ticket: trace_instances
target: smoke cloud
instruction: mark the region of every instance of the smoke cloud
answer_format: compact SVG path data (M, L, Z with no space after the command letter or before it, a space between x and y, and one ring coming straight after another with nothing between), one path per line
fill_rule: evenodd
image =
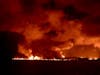
M82 1L76 0L36 0L8 0L1 0L0 3L0 11L1 9L0 16L0 31L7 31L16 32L22 34L25 38L24 42L23 40L23 45L27 47L28 48L32 48L34 54L35 51L33 46L35 41L35 45L37 40L38 44L36 48L40 47L40 55L42 52L46 52L44 54L45 56L48 51L51 52L51 56L54 51L50 50L47 51L43 49L45 49L49 48L52 49L52 47L60 47L62 52L66 52L65 54L67 54L67 52L65 51L63 51L63 49L69 51L68 53L70 54L70 51L72 52L71 56L72 54L72 57L74 52L76 55L75 50L68 50L75 46L80 45L94 45L92 46L96 48L100 48L100 29L99 22L100 14L98 9L99 9L100 2L96 1L97 0L91 2L90 0L80 0ZM42 46L40 45L44 43L46 43L47 44L50 46ZM92 53L92 49L87 52L85 49L84 52L86 51L87 53ZM51 44L52 45L48 44L48 40ZM81 49L80 51L80 55L82 53ZM55 43L59 43L58 42L60 43L56 45ZM41 42L41 44L38 43ZM39 54L38 52L37 54ZM42 41L43 40L45 41ZM25 42L25 45L24 44ZM80 47L79 48L80 50ZM59 54L58 55L59 57Z

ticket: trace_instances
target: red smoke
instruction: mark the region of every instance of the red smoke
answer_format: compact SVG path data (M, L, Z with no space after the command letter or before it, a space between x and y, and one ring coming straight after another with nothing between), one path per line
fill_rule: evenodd
M69 57L70 51L71 51L72 55L71 53L72 57L74 53L80 57L80 56L82 53L80 50L79 55L72 50L72 51L70 49L75 46L80 45L88 45L88 46L92 44L94 48L95 47L96 47L100 48L100 25L99 27L100 22L99 20L100 16L99 5L100 5L98 1L84 0L78 1L80 0L1 0L0 3L0 11L1 9L0 16L0 31L7 31L16 32L24 36L25 38L24 42L18 45L23 46L23 49L20 49L20 46L18 51L26 56L29 56L24 54L29 53L26 50L32 49L32 54L37 56L41 56L44 58L63 58L61 57L64 53L66 57ZM87 52L85 49L84 51L84 55L81 56L86 56L85 51ZM59 49L59 51L56 51L55 47ZM91 49L88 53L90 52L92 53Z

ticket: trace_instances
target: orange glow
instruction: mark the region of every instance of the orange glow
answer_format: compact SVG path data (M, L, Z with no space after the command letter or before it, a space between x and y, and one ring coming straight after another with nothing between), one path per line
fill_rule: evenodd
M19 47L18 51L19 53L25 55L27 57L31 56L32 54L32 50L30 49L26 50L28 49L25 49L25 47L21 45L18 45L18 49Z
M62 54L62 58L65 58L64 54L63 56Z
M100 30L99 19L100 16L98 16L95 14L90 13L90 11L88 12L88 7L85 12L86 5L84 9L84 3L82 4L80 3L81 1L82 0L0 0L0 9L3 11L0 11L0 32L4 31L9 32L14 32L18 33L18 40L17 38L17 34L13 33L16 35L11 34L11 36L9 37L7 32L7 44L9 43L11 46L13 48L7 46L12 53L11 53L15 60L32 60L51 59L65 59L71 57L86 58L90 60L98 60L96 59L100 58ZM0 38L1 42L0 40L1 45L3 45L2 40L3 38ZM4 42L5 44L6 42L6 38L4 38ZM81 5L82 5L82 9L81 7L77 7ZM91 35L93 34L99 34L99 35ZM4 47L4 51L6 49L5 45ZM3 32L4 36L3 34L4 37L6 36ZM14 43L15 45L13 46L12 44ZM77 1L79 1L79 3L77 3ZM96 6L98 6L98 2L97 4ZM89 9L89 10L93 10L91 9L93 8ZM9 54L10 54L9 50L8 53ZM95 8L95 5L93 5L94 7ZM63 5L64 2L64 7ZM0 37L2 36L1 34ZM18 49L17 47L18 44ZM90 1L92 0L88 0ZM3 4L4 2L4 6ZM75 6L74 4L75 2Z
M65 57L66 57L63 52L63 49L62 49L58 47L53 47L53 50L57 51L60 55L63 60Z
M95 58L91 57L87 59L90 60L98 60L100 58L96 57L93 57Z
M18 57L17 58L15 57L15 58L13 58L13 60L45 60L46 58L45 57L39 56L39 54L38 55L33 55L33 53L32 53L32 49L25 49L25 47L21 45L18 46L19 47L19 50L18 51L19 53L24 54L26 57ZM93 54L89 54L90 51L88 51L86 52L85 51L82 53L81 50L79 52L77 51L78 53L75 53L75 52L72 53L73 55L71 55L72 58L74 56L75 57L83 58L84 59L84 58L88 58L88 60L98 60L99 57L95 57L99 55L97 53L95 49L92 50L91 51L93 51ZM66 53L64 53L65 51L70 52L69 48L65 47L60 48L60 47L52 47L52 50L56 51L57 52L59 53L61 58L60 59L66 59L68 56L66 56ZM56 60L56 57L52 58L52 60L54 59L54 60ZM71 51L73 51L71 50ZM85 53L84 53L85 52ZM71 53L70 53L71 54ZM41 55L41 54L40 54ZM48 59L49 60L49 59Z
M28 49L25 49L25 47L21 45L18 46L19 48L18 52L21 54L25 55L27 57L23 58L25 57L19 57L15 58L17 57L13 58L13 60L40 60L44 58L38 56L34 56L32 53L32 50L30 49L26 50Z
M21 57L16 58L12 58L12 60L42 60L44 58L37 56L35 56L31 55L30 57L26 58L19 58Z
M37 56L30 55L32 56L28 57L28 60L42 60L44 58Z
M100 55L100 37L91 37L87 36L81 32L83 23L78 20L71 20L61 19L65 16L63 12L58 10L50 10L46 11L43 13L47 16L46 17L45 21L42 20L40 20L44 22L31 24L25 22L25 26L19 27L15 28L17 27L10 29L13 31L15 31L24 35L25 37L25 44L29 45L28 46L28 47L23 44L24 45L18 45L18 51L21 55L22 54L28 58L26 58L24 59L31 60L38 60L50 58L54 59L58 58L65 59L68 57L72 57L87 58L90 60L96 60L98 59ZM55 46L55 44L53 45L52 41L61 42L65 42L59 45ZM78 46L80 47L75 50L73 47ZM47 40L51 40L48 42L52 43L50 44L47 42L43 42ZM46 34L48 33L53 30L54 30L54 34L52 31L50 34ZM36 44L36 48L31 44ZM21 57L18 58L23 60L24 58L23 56L21 59ZM89 46L92 44L93 46L93 48ZM88 47L85 48L86 44ZM81 44L82 46L82 48L80 48ZM57 54L55 54L51 53L53 52ZM92 58L92 57L96 57L97 58ZM40 41L43 40L42 42ZM37 21L38 22L38 18ZM43 43L43 47L42 45ZM98 47L99 49L97 49ZM50 54L49 52L50 50ZM16 59L18 59L17 57ZM35 40L35 43L34 42ZM40 42L42 43L39 43Z

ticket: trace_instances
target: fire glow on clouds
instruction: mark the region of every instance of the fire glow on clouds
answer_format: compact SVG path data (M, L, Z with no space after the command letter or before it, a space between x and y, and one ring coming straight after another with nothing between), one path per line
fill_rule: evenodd
M9 3L8 1L8 5L9 7L7 9L9 13L11 13L14 17L15 18L10 18L10 20L8 15L7 20L8 20L9 18L9 22L7 21L7 25L6 23L0 26L0 30L2 31L7 30L12 32L16 32L23 35L25 38L25 39L22 44L18 44L18 53L19 53L16 57L15 55L14 60L32 60L51 59L63 59L71 57L88 58L91 60L93 59L96 60L99 58L100 58L100 35L98 36L91 36L84 32L83 29L85 29L86 24L87 24L90 22L86 21L89 19L89 21L91 17L87 17L82 19L77 18L77 15L80 15L81 17L80 13L77 13L78 11L71 7L68 8L70 9L65 15L65 13L62 9L68 5L67 3L71 4L71 1L73 5L80 10L81 10L78 5L81 3L76 2L79 0L73 0L66 2L67 1L63 2L62 0L55 1L54 6L52 4L53 4L53 0L50 3L49 0L45 1L46 0L41 1L37 0L37 4L32 8L34 6L30 5L30 6L26 3L26 6L24 2L24 4L22 8L18 1L17 2L10 0L11 2ZM85 10L85 12L87 12L93 15L91 16L95 18L95 14L99 14L97 12L91 13L91 9L90 11ZM45 10L41 5L43 3L47 3L47 6L43 5L45 6ZM14 8L12 7L15 2L16 5L15 5L16 7ZM90 28L86 30L91 30L91 26L92 24L90 23ZM20 54L24 55L21 58L19 55ZM82 9L83 12L85 7L83 8ZM5 11L6 9L6 7L8 6L5 6ZM30 2L33 0L29 0ZM3 0L0 1L3 2ZM23 9L24 6L25 9ZM2 12L1 16L3 14ZM27 3L27 0L25 0L26 1ZM61 3L63 4L58 4ZM19 1L21 0L17 0ZM49 1L49 5L48 3ZM72 9L72 13L71 11ZM94 28L96 28L95 26ZM77 4L74 4L75 3ZM54 7L54 10L53 8Z
M35 27L30 24L27 27L22 34L26 37L27 44L30 45L32 41L36 40L41 40L45 38L47 38L42 43L47 40L50 40L62 42L64 41L64 43L57 46L51 46L51 49L49 50L52 50L58 53L59 59L61 59L71 57L77 57L81 58L81 57L85 58L89 58L89 60L95 59L93 60L95 60L99 58L100 52L99 54L100 46L100 37L91 37L87 36L81 32L82 23L78 21L68 21L60 22L59 18L58 17L62 16L61 15L61 12L60 15L58 11L58 13L53 11L53 13L49 13L50 17L48 17L49 20L51 24L49 28L42 30L41 29L38 25ZM20 49L21 45L19 45L19 53L21 53L25 55L26 56L27 56L26 60L37 60L48 59L45 56L47 54L48 56L49 52L45 54L45 55L43 54L42 53L42 52L36 53L35 57L34 54L34 46L31 51L29 48L29 50L25 50L23 46L23 50L21 47ZM84 48L86 44L88 46L92 45L94 47L93 50L90 46L88 49L81 50L81 48L79 48L80 50L81 51L77 50L76 52L70 49L78 45L83 45L83 49ZM48 35L44 33L48 33L53 29L57 31L57 36L50 34L52 35ZM51 55L49 59L58 59L54 56L53 58ZM52 15L57 15L57 18L55 16L53 19ZM75 41L70 40L72 37L74 40ZM62 34L61 30L65 31ZM43 47L40 47L40 51L41 49ZM37 52L39 51L37 47ZM23 57L22 60L25 60ZM39 44L40 41L38 41ZM49 45L48 42L47 44ZM42 51L44 52L45 50ZM51 18L52 16L52 20ZM17 60L16 58L15 60ZM72 55L69 55L70 54Z

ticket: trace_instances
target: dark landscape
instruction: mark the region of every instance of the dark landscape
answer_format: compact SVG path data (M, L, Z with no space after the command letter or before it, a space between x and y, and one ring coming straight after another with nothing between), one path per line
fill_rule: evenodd
M97 61L93 60L90 61L86 59L81 59L79 60L63 61L41 61L35 60L33 61L29 60L31 61L27 60L28 61L24 60L19 61L15 60L17 61L12 61L12 71L13 75L100 75L100 60L95 60Z

